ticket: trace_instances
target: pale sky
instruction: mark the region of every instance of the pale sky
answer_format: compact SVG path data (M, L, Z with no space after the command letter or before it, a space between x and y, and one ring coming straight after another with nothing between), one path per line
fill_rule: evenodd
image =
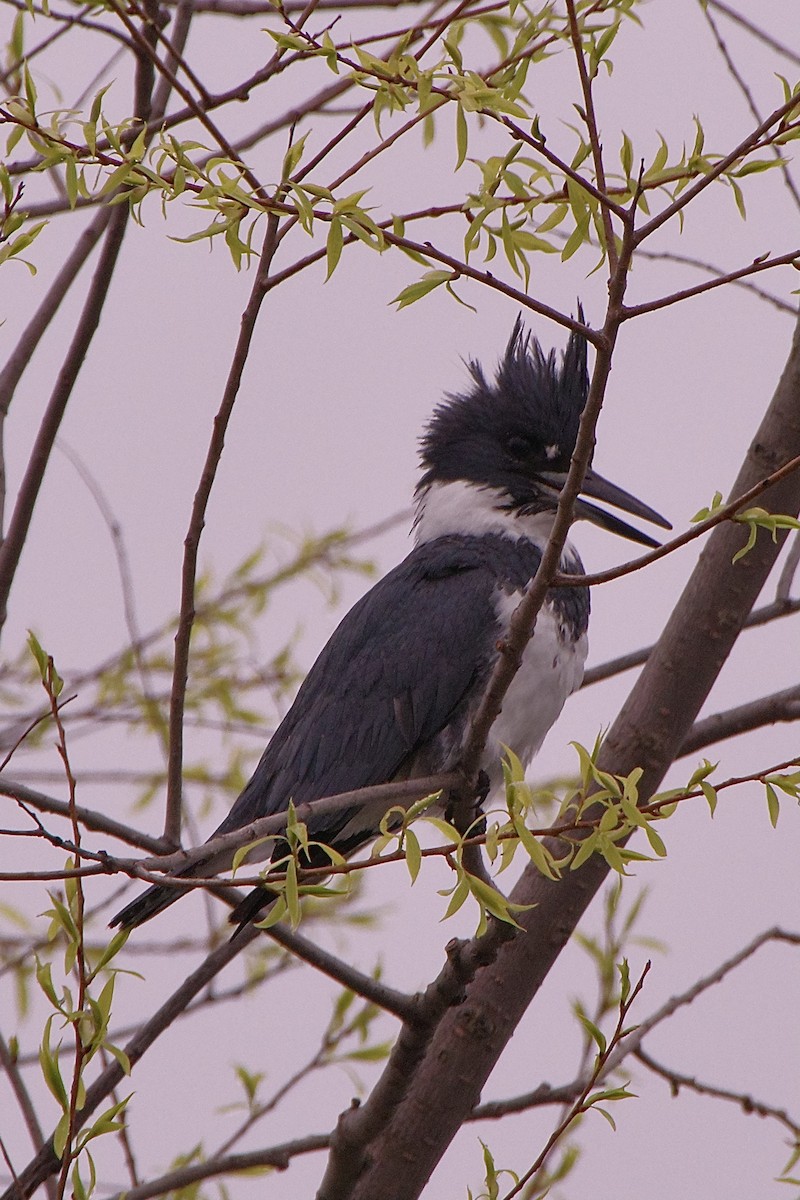
M266 537L285 555L285 533L366 526L408 506L416 477L416 439L441 394L464 385L466 357L494 368L518 311L506 297L462 283L459 292L477 314L438 293L397 314L389 301L422 270L395 252L380 257L360 246L347 252L330 283L318 266L269 295L260 321L208 513L200 560L221 577ZM147 630L174 612L178 603L180 555L192 498L252 278L235 272L224 250L167 240L198 228L203 217L171 208L168 225L151 201L142 228L130 226L99 333L79 378L62 430L105 492L130 552L140 627ZM779 376L791 341L793 318L741 289L727 288L642 318L623 329L598 438L596 469L667 515L679 531L718 489L726 494ZM686 805L663 829L669 858L638 869L625 894L651 889L640 930L661 943L636 1016L645 1017L771 925L797 929L797 811L787 799L776 831L769 824L762 788L752 785L724 795L713 822L703 804ZM161 1173L177 1149L220 1144L236 1118L217 1110L238 1098L230 1064L247 1061L277 1086L323 1029L334 989L303 969L289 973L266 992L207 1012L166 1034L135 1071L130 1118L145 1173ZM680 1096L637 1066L631 1089L641 1097L616 1106L617 1132L590 1116L579 1133L584 1155L559 1196L603 1200L785 1196L774 1180L788 1156L782 1129L707 1098ZM64 454L52 458L11 602L4 652L13 658L32 627L66 675L103 659L124 641L125 625L111 542L94 501ZM702 116L708 150L728 150L754 124L712 41L698 4L653 0L616 40L614 75L598 85L597 100L605 147L613 152L625 128L641 154L653 158L659 130L671 146L694 142L693 114ZM799 959L788 947L771 947L652 1036L650 1052L677 1070L797 1112ZM474 911L441 925L448 869L427 866L412 890L403 867L370 872L363 896L382 909L378 928L313 932L364 971L381 958L387 981L412 992L435 976L448 938L472 931ZM797 211L776 170L746 181L747 223L722 184L691 208L682 236L674 224L661 232L650 249L697 257L727 269L797 245ZM483 1096L489 1099L572 1078L579 1040L570 1002L593 999L592 973L585 956L574 944L565 952L516 1034ZM595 664L656 638L695 562L692 546L643 573L594 590L589 663ZM449 1200L481 1185L479 1134L490 1142L498 1165L522 1171L536 1155L554 1119L547 1110L460 1132L424 1195ZM454 150L448 125L427 152L414 139L353 185L366 187L381 216L420 203L447 202L465 185L452 177ZM797 682L797 618L743 636L707 707L710 713ZM307 583L282 593L257 625L260 651L267 659L297 631L303 665L311 663L345 609L369 584L358 574L344 580L337 608ZM84 292L83 279L38 349L14 400L6 436L11 495L17 484ZM573 739L588 745L613 720L633 677L623 676L571 698L531 771L540 780L574 769ZM7 354L84 219L78 215L55 221L31 251L40 273L4 265L0 338ZM329 1128L354 1091L348 1073L335 1068L305 1084L246 1144L254 1147ZM269 52L263 17L249 23L250 37L228 20L221 42L206 16L189 45L200 75L215 89L242 75L242 55L259 65ZM602 320L605 282L587 255L563 263L554 255L536 261L530 294L568 311L581 299L592 323ZM82 768L139 763L137 744L112 732L73 744L81 802L130 818L127 790L81 784ZM793 78L797 68L719 17L725 38L763 114L782 102L775 71ZM555 148L569 154L574 65L558 58L529 86ZM796 730L779 726L713 750L721 780L796 754ZM147 1014L195 962L189 955L157 960L146 983L130 975L119 981L118 1016L125 1026ZM229 1182L231 1195L282 1199L312 1195L324 1160L309 1155L283 1176ZM700 282L702 273L664 261L636 265L628 298L635 303ZM573 535L589 570L630 558L630 545L581 525ZM758 19L780 39L796 34L795 5L775 0L758 5ZM403 524L365 549L382 573L408 552ZM199 900L186 900L145 933L175 936L200 917ZM789 267L760 278L762 285L789 301L798 276ZM284 145L254 151L252 165L267 180L279 167ZM532 315L528 324L545 345L564 345L564 331ZM137 818L150 833L161 832L161 801ZM41 912L44 894L32 885L24 895L28 912ZM28 1140L14 1129L15 1165L27 1162ZM63 52L49 58L45 74L63 81ZM34 1049L39 1025L28 1019L20 1038ZM601 906L596 902L581 928L597 931ZM10 870L21 852L13 841L1 858ZM223 814L220 807L200 820L205 835ZM674 767L669 783L685 781L692 762ZM634 974L652 951L631 950ZM474 153L497 153L487 132ZM75 61L72 78L84 82L91 72ZM358 1072L369 1083L378 1071L368 1064ZM55 770L55 753L37 762ZM2 883L2 901L19 895Z

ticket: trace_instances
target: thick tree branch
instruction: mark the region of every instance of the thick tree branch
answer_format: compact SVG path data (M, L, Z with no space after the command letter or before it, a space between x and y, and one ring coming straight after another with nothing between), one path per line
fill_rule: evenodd
M700 750L724 740L762 727L780 722L792 722L800 720L800 686L796 685L711 715L695 723L679 749L678 757L683 757L694 754Z

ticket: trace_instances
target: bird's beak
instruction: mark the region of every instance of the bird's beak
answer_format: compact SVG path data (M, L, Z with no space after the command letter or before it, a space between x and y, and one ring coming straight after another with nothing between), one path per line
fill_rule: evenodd
M654 510L627 492L600 476L590 469L587 473L581 489L582 493L666 529L672 529L672 524ZM585 519L611 532L651 548L659 547L660 543L616 516L581 498L575 502L575 519ZM561 472L542 472L539 477L545 483L560 492L568 476Z

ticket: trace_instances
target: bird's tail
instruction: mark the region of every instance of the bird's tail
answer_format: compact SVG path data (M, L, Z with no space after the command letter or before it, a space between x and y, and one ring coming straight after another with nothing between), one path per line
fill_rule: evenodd
M152 886L117 913L109 922L109 926L127 929L136 927L147 921L168 907L191 889L187 887L166 886L157 884Z
M255 888L231 910L228 919L236 928L232 936L234 938L252 921L263 919L267 915L267 911L277 898L275 893L267 888Z

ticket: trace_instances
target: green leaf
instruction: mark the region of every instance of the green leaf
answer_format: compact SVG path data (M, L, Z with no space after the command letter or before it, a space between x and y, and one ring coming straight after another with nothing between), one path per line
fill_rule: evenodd
M775 790L769 782L765 782L765 786L769 818L774 829L777 825L779 816L780 806L779 799Z
M709 519L722 505L722 492L716 491L710 505L701 509L690 519L690 523L701 523Z
M373 1045L373 1046L358 1048L349 1052L333 1061L346 1061L350 1060L361 1061L381 1061L387 1058L393 1046L393 1042L388 1041Z
M459 878L454 888L448 891L439 891L440 895L450 895L450 902L442 920L446 920L461 908L471 892L466 877L466 873L462 873Z
M50 1038L53 1016L47 1018L39 1051L39 1059L43 1077L48 1088L66 1115L69 1108L69 1102L66 1087L61 1075L58 1063L58 1048L53 1049L50 1044Z
M620 976L620 1004L624 1005L627 1001L630 995L631 990L629 965L626 958L616 965Z
M626 179L630 179L632 174L633 160L633 146L631 140L627 134L623 132L623 139L620 157L622 166Z
M236 850L232 859L231 870L232 875L235 875L238 869L247 858L250 853L258 847L270 842L275 841L273 837L259 838L247 843Z
M117 931L111 939L102 952L100 957L94 965L89 978L90 983L96 976L116 955L119 951L126 943L131 932L130 928Z
M457 159L455 170L459 170L466 158L468 150L468 128L466 116L462 105L457 103L456 106L456 133Z
M68 1112L64 1112L58 1122L53 1134L53 1146L55 1154L58 1159L63 1159L69 1136L70 1121Z
M264 917L258 921L254 923L257 928L266 930L283 920L286 916L288 911L286 901L283 894L278 894L276 899L272 906Z
M302 157L308 135L308 132L290 145L285 154L282 166L281 180L285 181L289 179Z
M650 823L645 824L645 833L652 849L658 857L663 858L667 856L667 851L664 842L652 827Z
M326 282L330 279L341 257L344 241L342 220L340 216L334 216L331 221L326 246L326 253L327 267Z
M586 1031L597 1046L600 1054L606 1053L607 1045L607 1041L601 1030L584 1014L579 1011L578 1016L580 1021Z
M715 788L704 779L700 784L702 792L707 801L711 815L713 818L717 805L717 793Z
M425 273L422 279L404 288L391 302L398 305L398 310L411 305L434 290L452 279L453 275L451 271L439 270L432 270Z
M561 877L552 855L546 848L527 828L522 821L515 823L515 829L531 861L538 871L546 878L556 881Z
M413 831L408 827L403 834L406 864L408 869L412 884L416 881L421 865L422 854L419 842Z
M482 908L500 920L517 928L521 928L512 915L512 911L520 911L528 906L521 906L513 904L495 888L481 879L466 872L467 882L469 889Z
M38 666L42 682L46 681L47 673L48 657L34 633L29 628L27 642L30 650Z

